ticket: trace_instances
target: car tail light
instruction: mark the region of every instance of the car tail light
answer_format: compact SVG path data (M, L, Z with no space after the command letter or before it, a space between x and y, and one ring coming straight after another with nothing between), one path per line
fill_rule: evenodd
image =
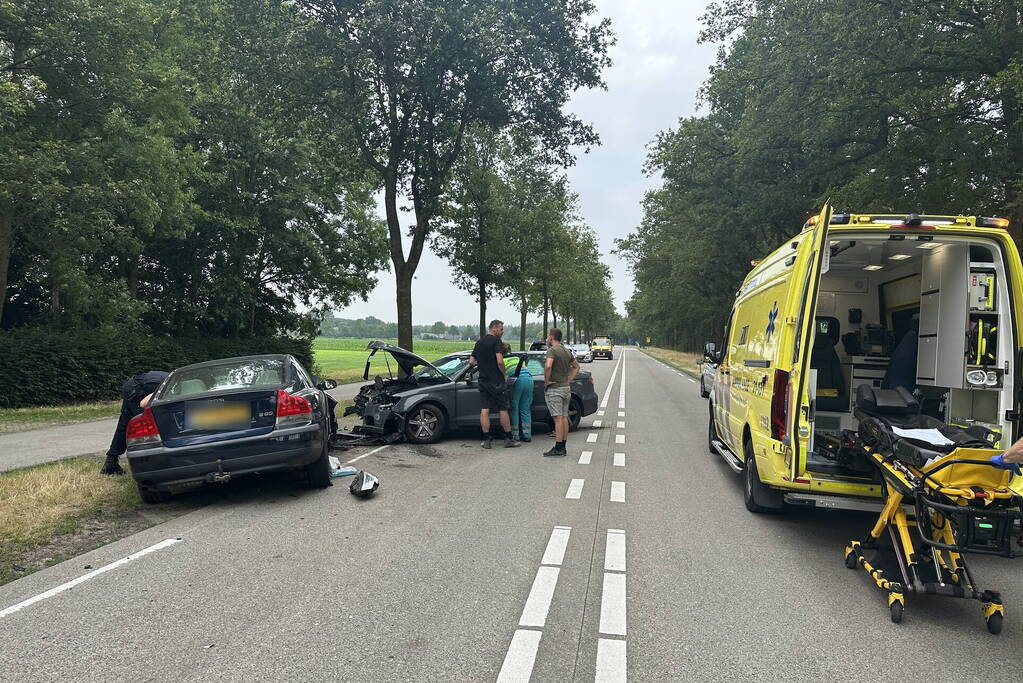
M776 369L775 373L771 405L771 430L772 438L780 441L785 439L787 432L787 417L790 389L789 376L788 372Z
M312 418L312 407L308 400L302 397L290 394L283 390L277 390L276 423L277 426L286 425L310 421Z
M162 444L162 440L151 408L147 407L142 414L135 417L129 421L126 430L126 442L128 447L139 446L156 446Z

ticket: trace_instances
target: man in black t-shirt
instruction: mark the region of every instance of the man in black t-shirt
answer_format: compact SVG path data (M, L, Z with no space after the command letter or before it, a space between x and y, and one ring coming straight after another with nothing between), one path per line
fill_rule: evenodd
M513 440L508 410L510 399L506 376L501 337L504 330L503 321L493 320L489 326L489 333L477 341L469 360L478 370L478 383L481 401L480 422L482 433L481 447L490 449L492 441L490 419L490 410L498 410L506 448L517 447L519 444Z

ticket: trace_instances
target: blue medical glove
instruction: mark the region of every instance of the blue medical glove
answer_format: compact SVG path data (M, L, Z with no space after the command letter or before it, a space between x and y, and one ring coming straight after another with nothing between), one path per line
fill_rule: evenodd
M1019 463L1007 463L1004 459L1004 453L990 458L992 465L999 468L1009 470L1018 476L1023 476L1021 472L1021 468Z

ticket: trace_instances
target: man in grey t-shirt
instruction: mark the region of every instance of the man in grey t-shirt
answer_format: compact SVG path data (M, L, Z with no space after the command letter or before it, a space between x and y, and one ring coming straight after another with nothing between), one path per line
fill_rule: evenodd
M562 345L562 330L555 328L550 330L547 341L548 347L545 365L545 396L548 407L555 424L556 444L543 456L563 456L567 454L566 444L569 427L570 385L579 369L579 365L571 351Z

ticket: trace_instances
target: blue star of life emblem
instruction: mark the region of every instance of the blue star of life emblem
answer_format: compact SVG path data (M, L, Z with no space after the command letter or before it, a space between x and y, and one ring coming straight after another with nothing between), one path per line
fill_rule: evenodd
M775 323L779 312L777 302L775 301L772 309L769 314L769 322L766 329L767 341L770 342L771 337L776 328Z

